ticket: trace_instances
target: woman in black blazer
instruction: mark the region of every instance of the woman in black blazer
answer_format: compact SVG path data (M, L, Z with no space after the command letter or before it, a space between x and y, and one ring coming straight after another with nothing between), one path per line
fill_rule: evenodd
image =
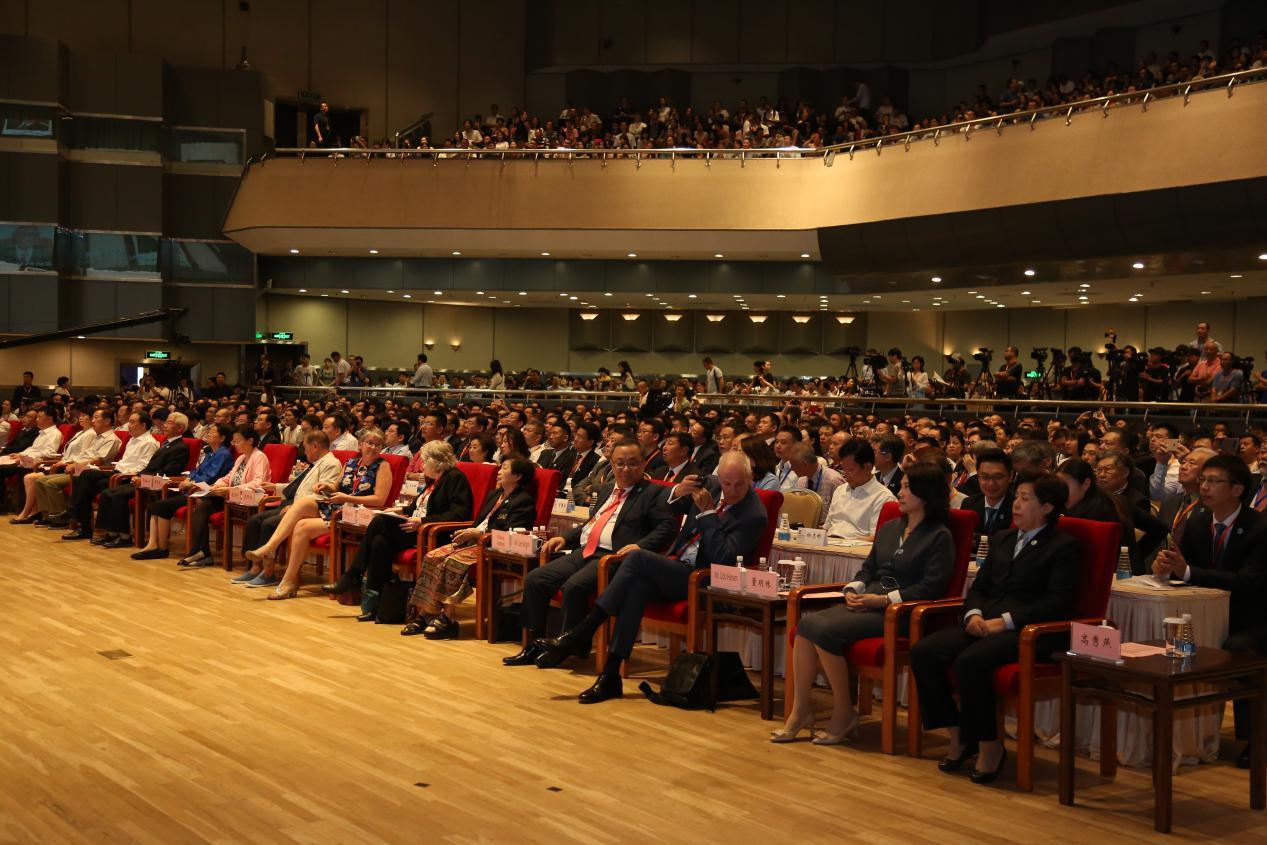
M821 666L833 691L833 713L825 731L813 736L814 745L837 745L857 729L858 715L852 704L848 665L843 655L853 642L883 635L886 608L893 602L943 599L954 570L954 543L949 527L949 490L943 470L931 463L915 463L902 478L899 500L903 518L888 521L879 529L869 555L853 582L844 587L845 603L805 617L798 626L793 655L796 688L794 708L783 728L771 733L771 742L791 742L803 728L812 728L811 690Z
M403 628L401 634L408 637L421 633L429 639L458 638L459 628L452 609L470 594L469 573L477 558L477 542L488 531L521 528L532 530L536 516L536 465L524 458L504 459L497 474L497 485L489 491L476 517L474 526L456 533L451 543L435 549L426 556L411 601L420 615Z
M1055 528L1069 492L1066 484L1054 475L1025 473L1018 482L1013 507L1014 526L991 536L989 553L965 599L963 622L920 639L911 651L911 664L926 729L947 727L950 739L949 755L938 764L941 771L950 772L961 768L968 757L977 756L974 783L993 783L1007 758L997 731L996 701L992 675L998 667L1018 661L1020 632L1028 624L1069 618L1073 610L1077 586L1079 549L1077 541ZM960 699L957 706L952 692L957 689Z
M358 621L374 621L382 587L391 575L392 562L398 553L415 545L420 526L428 523L465 521L470 519L472 511L472 491L466 475L459 469L451 446L444 440L425 442L420 452L425 485L413 502L403 508L378 515L370 522L353 562L336 583L323 585L322 590L330 594L344 594L362 590L362 613Z

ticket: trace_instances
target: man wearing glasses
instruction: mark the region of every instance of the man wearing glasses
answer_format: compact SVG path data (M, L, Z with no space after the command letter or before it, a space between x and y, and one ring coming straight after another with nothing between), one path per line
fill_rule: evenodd
M1013 498L1011 488L1013 469L1011 458L1001 449L984 450L976 456L977 470L976 476L981 492L966 499L962 507L975 513L978 518L975 534L988 536L1011 526Z
M546 636L546 621L551 599L562 589L562 630L567 631L587 615L589 599L597 592L599 562L603 556L614 553L624 554L639 549L661 552L673 539L677 531L677 520L666 507L668 488L651 483L643 478L645 463L639 443L626 438L610 448L609 456L614 482L599 489L588 521L564 535L549 539L543 547L548 555L569 548L563 556L529 572L525 579L520 614L521 622L527 634L527 645L517 654L503 659L504 665L517 666L534 663L540 668L556 668L575 653L549 652L536 641Z
M1261 609L1267 596L1267 563L1264 559L1263 535L1267 517L1245 504L1243 499L1251 484L1251 475L1243 460L1237 455L1219 454L1206 460L1199 477L1200 508L1189 519L1177 547L1159 552L1153 564L1154 577L1162 580L1173 578L1198 586L1230 591L1229 637L1222 647L1229 651L1267 655L1267 624L1263 620ZM1234 703L1235 727L1237 739L1248 740L1250 735L1250 703L1242 700ZM1242 768L1249 768L1248 744L1236 762Z

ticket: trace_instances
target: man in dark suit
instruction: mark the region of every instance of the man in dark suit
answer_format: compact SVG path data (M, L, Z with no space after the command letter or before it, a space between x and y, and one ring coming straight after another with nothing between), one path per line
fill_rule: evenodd
M113 549L132 546L130 503L136 494L135 477L132 482L109 487L99 495L96 527L106 532L103 536L93 539L91 544ZM188 426L188 419L182 412L170 413L164 423L165 440L138 475L156 475L170 477L178 477L185 471L189 463L189 448L183 438Z
M564 422L559 419L548 425L546 432L547 449L543 451L537 464L544 469L555 469L565 474L570 467L574 454L569 444L572 437L572 432Z
M1160 579L1176 578L1198 586L1230 591L1229 638L1222 646L1227 651L1267 655L1267 622L1263 622L1262 611L1267 595L1267 561L1264 556L1264 541L1267 537L1267 517L1244 503L1244 496L1251 483L1251 475L1243 460L1236 455L1218 454L1208 459L1201 470L1200 497L1204 509L1189 518L1177 548L1159 552L1153 564L1153 574ZM1250 707L1248 701L1235 701L1234 706L1236 737L1247 741L1250 737ZM1249 768L1248 744L1238 759L1238 767Z
M567 554L529 572L524 581L520 620L527 634L527 644L518 654L502 659L506 666L516 666L534 663L540 668L554 668L571 656L585 656L589 651L589 642L584 642L585 652L547 651L543 644L550 601L558 590L562 590L562 630L569 630L585 617L588 602L597 590L599 560L607 554L626 554L641 549L659 551L666 548L676 533L677 521L665 505L668 489L643 479L644 462L637 441L623 440L609 450L614 482L600 490L588 521L562 536L552 538L544 545L548 555L569 548Z
M981 492L966 499L961 508L974 512L978 519L975 533L988 536L1009 526L1012 520L1013 497L1011 487L1013 475L1010 457L1000 449L989 449L981 452L977 457L977 478Z
M1095 464L1098 485L1106 492L1118 497L1131 514L1133 528L1141 533L1139 540L1124 537L1122 542L1128 546L1135 542L1138 552L1138 560L1142 561L1150 556L1164 541L1168 532L1167 525L1152 515L1150 499L1129 484L1134 463L1126 453L1118 450L1102 451ZM1146 570L1140 568L1137 574Z
M609 617L616 616L616 630L605 665L594 684L579 696L580 703L595 703L622 695L620 665L631 654L646 606L651 603L686 599L691 572L715 563L733 565L741 555L751 562L767 523L766 510L753 487L751 463L741 452L729 452L721 458L716 477L688 479L672 489L667 501L670 510L687 516L667 556L641 549L628 555L588 616L556 638L542 643L549 653L580 653L587 650L594 634ZM710 487L720 487L721 500L718 504Z
M692 423L690 430L693 446L691 460L702 474L712 474L715 469L720 458L720 450L718 444L713 440L714 432L713 425L706 420L698 420Z
M565 486L569 483L575 487L591 472L598 462L600 456L595 448L601 436L601 430L592 422L579 422L572 438L572 448L564 460L555 462L554 468L559 470L563 476L562 482Z
M691 459L692 445L690 435L676 430L665 437L661 450L664 466L650 473L653 479L666 481L676 484L693 475L706 475Z
M875 473L881 484L887 488L896 496L900 494L903 470L899 467L905 451L905 444L901 437L894 435L884 435L878 439L875 445Z
M254 429L260 436L256 446L261 449L265 446L280 444L281 440L278 431L280 423L276 414L262 412L256 415L254 422Z
M0 451L0 455L17 454L31 447L35 441L40 432L37 426L38 411L31 409L24 413L20 423L11 422L10 436L9 443Z
M651 474L664 467L664 459L661 453L661 441L665 432L665 427L663 421L654 418L641 420L638 424L636 437L643 451L646 473Z

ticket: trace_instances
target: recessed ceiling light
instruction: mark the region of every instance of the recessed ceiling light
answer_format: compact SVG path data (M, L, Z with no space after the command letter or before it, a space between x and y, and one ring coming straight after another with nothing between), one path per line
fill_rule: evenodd
M1088 283L1083 283L1078 286L1082 289L1089 289L1091 285Z
M637 254L632 252L627 254L628 259L629 258L636 258Z
M299 289L298 293L299 292L302 293L306 293L307 291L307 289Z
M1028 277L1032 277L1036 275L1036 271L1032 269L1024 269L1024 275Z
M559 296L562 297L566 297L569 295L565 292L560 292Z
M289 250L290 254L299 254L299 250L293 248Z
M1128 299L1129 302L1138 302L1140 298L1133 296Z
M966 292L970 295L974 295L978 292L974 290L970 290Z
M1003 308L1007 307L1003 304L999 303L994 307L999 308Z
M342 289L340 291L341 294L348 294L350 290Z
M1079 297L1077 298L1081 301L1088 301L1089 299L1090 298L1084 295Z
M1243 278L1243 274L1232 274L1228 277L1230 278L1235 279Z
M901 299L901 303L905 304L909 304L910 302L910 300L903 299L902 301Z
M329 294L323 293L319 295L322 297L329 297Z
M688 294L688 299L696 299L698 295L691 293L693 294Z
M931 278L931 282L936 284L942 282L942 277L938 276L934 276L932 277Z
M778 294L775 298L781 299L785 299L787 295L783 294Z
M376 249L370 249L368 254L375 255L379 254L379 251Z
M803 259L807 259L811 257L810 253L801 253L800 257Z
M86 339L86 336L81 335L77 335L76 338L77 339Z
M459 251L454 251L450 253L454 256L459 256L463 254Z
M403 298L407 299L411 299L413 297L409 294L405 294L404 293Z
M1032 291L1026 290L1021 292L1021 295L1030 295Z
M713 256L718 259L724 258L724 254L720 253L717 253Z
M1210 295L1212 291L1206 290L1204 290L1200 292L1203 295Z
M605 292L603 296L610 297L614 295L610 292Z
M428 304L434 304L435 302L435 300L426 300L425 303Z
M1033 304L1041 304L1041 300L1035 299L1034 299L1030 301Z
M1267 260L1267 253L1261 253L1263 254L1259 254L1258 259L1261 260Z
M883 295L877 294L872 294L873 299L881 299Z
M518 294L520 296L525 296L527 295L526 291L519 291Z
M979 294L975 297L978 299L985 299L985 296L980 294Z
M541 252L541 256L544 257L548 257L550 256L550 252L546 251L548 252Z
M495 295L489 295L488 298L496 300L498 297Z
M438 296L443 295L442 291L436 290L438 291L433 291L433 295Z
M568 297L570 301L577 301L578 299L579 298L575 296L571 296L569 297Z
M1144 269L1145 265L1143 262L1137 262L1132 263L1132 268L1139 270Z
M392 294L394 294L394 290L388 290L387 293Z
M655 294L651 293L646 293L645 296L651 298L655 298Z

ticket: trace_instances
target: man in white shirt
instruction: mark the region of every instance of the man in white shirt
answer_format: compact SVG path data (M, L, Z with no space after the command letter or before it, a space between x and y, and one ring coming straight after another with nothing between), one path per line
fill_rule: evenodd
M417 355L417 363L413 378L410 383L412 388L429 388L433 386L434 376L433 369L428 363L428 357L425 353Z
M412 434L412 430L407 422L400 421L389 424L384 434L385 444L382 454L389 454L412 458L412 453L407 444L408 440Z
M31 480L28 496L28 512L23 514L37 524L46 524L52 527L64 526L69 518L63 514L67 506L64 488L72 482L74 477L85 470L108 462L116 456L120 446L119 438L112 429L114 420L113 411L106 409L96 409L92 415L92 427L73 437L56 464L49 467L46 474L33 474L27 478Z
M333 351L330 356L334 366L335 372L335 386L341 386L347 383L351 370L351 366L347 360L337 351Z
M130 438L120 460L111 468L85 468L73 480L69 509L78 520L79 524L77 528L62 536L63 540L92 540L91 514L94 498L109 487L110 478L115 473L134 475L141 472L161 446L150 432L152 420L147 412L134 412L128 417L127 428Z
M540 422L534 420L523 425L522 432L529 448L529 460L539 465L541 456L548 446L544 439L545 432L544 427Z
M0 460L0 513L5 507L4 484L8 478L26 475L42 461L54 459L58 456L62 443L62 435L49 408L41 408L36 415L36 422L38 433L33 443L28 447L16 453L3 456ZM29 508L24 508L24 517Z
M798 482L792 489L807 489L817 493L823 501L823 508L818 525L811 527L821 527L830 509L831 502L838 488L846 483L844 476L821 463L810 443L803 441L790 447L788 453L788 460Z
M854 439L844 444L840 451L840 467L846 486L834 492L824 527L829 536L848 539L868 538L874 535L881 508L888 502L898 499L873 476L875 457L873 447L863 439Z
M347 431L348 424L342 414L327 414L323 422L322 430L328 438L329 450L334 451L358 451L359 445L355 436Z
M720 368L716 366L713 360L709 355L703 358L703 364L705 368L705 377L706 393L711 394L720 394L724 392L724 375Z
M294 383L298 386L313 386L316 381L316 369L311 365L309 356L305 354L301 355L299 364L294 368L293 373Z

